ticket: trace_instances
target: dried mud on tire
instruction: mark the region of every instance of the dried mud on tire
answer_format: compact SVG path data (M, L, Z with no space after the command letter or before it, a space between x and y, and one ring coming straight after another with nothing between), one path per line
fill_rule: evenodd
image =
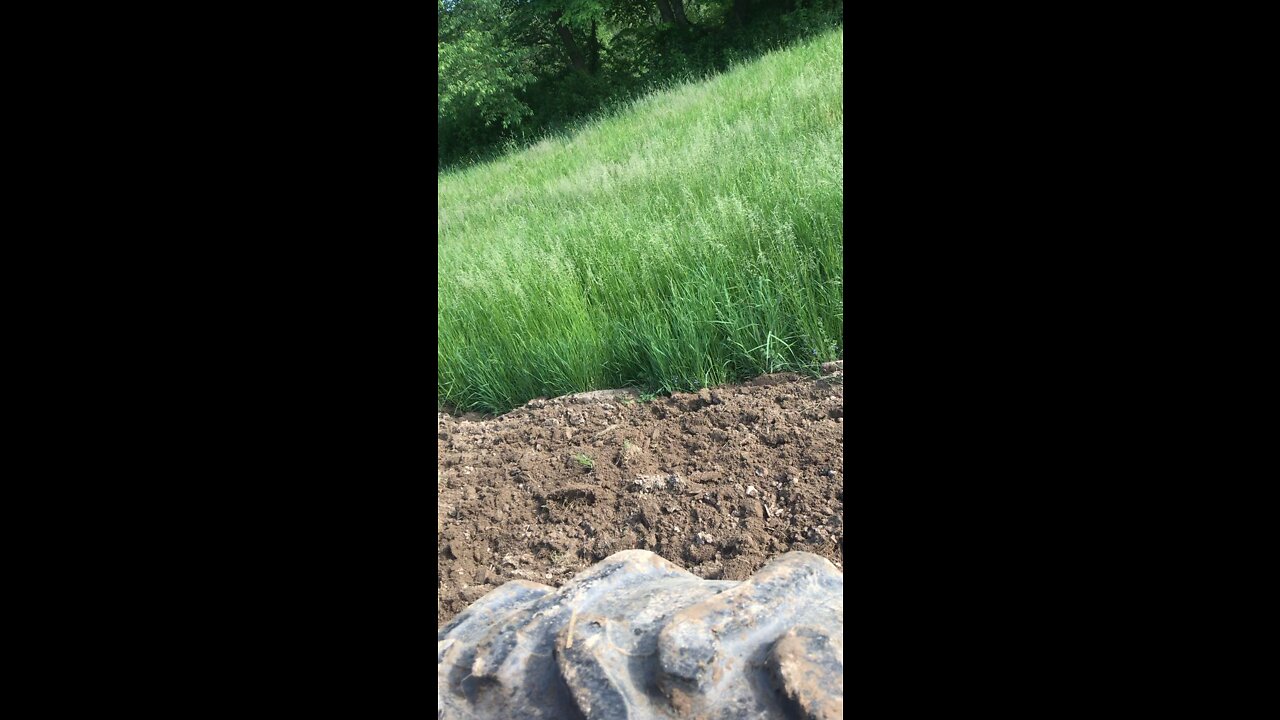
M438 632L438 717L505 720L512 718L650 718L689 717L723 719L798 717L836 720L843 717L843 575L826 558L795 551L773 559L747 581L703 580L645 550L628 550L611 555L557 589L531 582L511 582L484 596Z
M476 422L438 413L438 625L444 625L486 593L513 579L556 586L620 550L644 549L679 563L700 578L744 581L775 556L788 551L814 552L843 567L843 372L837 367L819 379L791 374L766 375L748 383L642 402L631 393L613 391L531 402L501 417Z

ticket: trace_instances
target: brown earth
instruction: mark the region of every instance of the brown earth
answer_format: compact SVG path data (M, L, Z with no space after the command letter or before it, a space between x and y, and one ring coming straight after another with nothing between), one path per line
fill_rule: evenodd
M509 580L522 579L556 586L616 551L639 548L652 551L707 579L744 580L775 555L794 549L820 554L843 567L843 372L839 363L828 363L821 379L781 373L747 383L643 402L631 391L603 391L529 403L500 417L475 421L438 413L438 622L441 626L481 596Z

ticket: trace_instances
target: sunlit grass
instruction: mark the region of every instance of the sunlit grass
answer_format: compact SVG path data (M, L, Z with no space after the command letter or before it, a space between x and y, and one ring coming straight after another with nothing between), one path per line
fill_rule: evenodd
M438 177L438 400L457 408L503 412L532 398L629 385L652 391L688 390L780 370L806 370L843 355L843 184L842 29L696 84L684 85L644 98L612 117L597 121L570 137L552 138L500 160Z

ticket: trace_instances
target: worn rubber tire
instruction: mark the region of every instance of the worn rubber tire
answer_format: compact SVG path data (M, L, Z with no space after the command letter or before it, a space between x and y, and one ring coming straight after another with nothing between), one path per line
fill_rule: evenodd
M840 718L843 712L843 575L826 558L795 551L775 558L745 582L703 580L648 551L630 550L611 555L557 589L524 581L509 582L486 595L438 631L438 718L453 720L521 719L764 718Z

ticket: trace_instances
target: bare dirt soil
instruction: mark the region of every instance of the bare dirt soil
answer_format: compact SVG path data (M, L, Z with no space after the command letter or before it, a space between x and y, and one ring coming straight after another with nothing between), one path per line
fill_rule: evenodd
M481 596L505 582L520 579L557 586L599 560L623 549L647 549L707 579L744 580L777 554L798 549L824 556L843 568L843 372L839 363L828 363L820 379L785 373L765 376L748 383L645 401L630 391L604 391L548 400L535 400L498 418L475 420L438 413L438 625L443 625Z

